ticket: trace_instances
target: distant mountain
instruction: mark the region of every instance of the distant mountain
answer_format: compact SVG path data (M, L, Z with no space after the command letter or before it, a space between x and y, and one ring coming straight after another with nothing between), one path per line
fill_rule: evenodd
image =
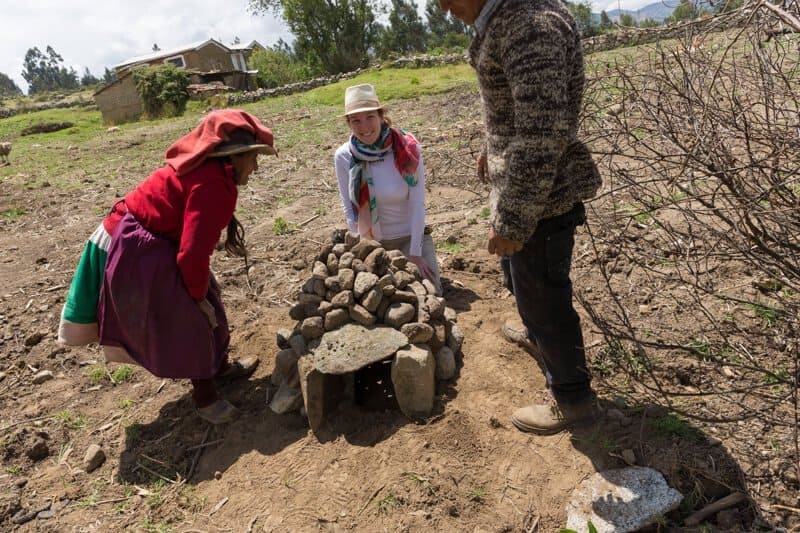
M639 22L646 19L651 19L662 23L667 17L671 16L673 11L679 4L681 0L664 0L649 4L637 10L624 10L615 9L606 11L609 18L613 21L619 20L621 14L627 14L632 16L635 21ZM710 9L708 2L699 2L700 7L706 9ZM600 13L593 13L595 19L599 22Z

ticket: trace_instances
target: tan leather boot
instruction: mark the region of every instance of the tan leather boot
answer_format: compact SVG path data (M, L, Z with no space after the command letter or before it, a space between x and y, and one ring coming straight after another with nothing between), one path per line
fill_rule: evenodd
M596 398L593 396L588 399L574 404L559 404L554 401L548 404L535 404L517 409L512 415L512 423L522 431L545 435L557 433L576 423L591 421L599 416L599 410L596 404Z

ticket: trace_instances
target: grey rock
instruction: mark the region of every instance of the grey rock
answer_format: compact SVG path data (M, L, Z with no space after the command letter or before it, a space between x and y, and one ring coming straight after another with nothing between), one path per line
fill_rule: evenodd
M325 286L327 290L334 292L338 292L342 290L342 285L341 280L338 275L334 276L330 276L324 280Z
M298 303L303 304L318 304L322 301L322 297L316 294L310 294L301 292L297 298Z
M39 461L44 459L49 456L49 448L45 440L39 437L37 437L30 446L26 449L25 453L27 457L33 461Z
M315 293L314 288L314 284L315 286L316 279L312 277L312 278L307 279L306 281L302 286L301 291L308 294L313 294Z
M418 305L418 296L410 291L396 290L394 294L390 298L391 303L408 303L414 305Z
M397 249L386 250L386 254L389 259L394 259L400 257L405 257L402 251Z
M393 274L387 273L380 277L378 281L375 286L382 291L385 287L390 286L394 286L395 282Z
M398 270L404 270L408 262L406 257L402 255L398 257L391 257L390 262L391 266Z
M352 247L359 243L360 239L360 234L348 231L345 235L344 243L348 250L352 249Z
M95 470L105 462L106 456L101 446L97 444L91 444L88 448L83 459L83 468L87 473Z
M410 344L421 344L428 343L434 333L434 329L429 324L418 322L412 322L401 325L400 331L407 336Z
M432 410L435 390L435 369L436 365L434 357L427 345L410 345L397 351L391 367L391 377L399 407L404 414L413 419L428 416Z
M316 261L313 267L312 274L313 278L323 280L329 276L329 273L326 264L320 261Z
M449 325L449 332L446 333L446 344L454 354L459 352L463 345L464 339L464 335L460 327L456 324L452 323L448 323Z
M404 324L412 321L415 315L415 310L413 305L406 303L393 303L387 308L384 320L384 322L388 325L394 328L399 328Z
M303 405L303 397L300 387L294 387L285 382L283 382L269 404L269 408L276 414L283 414L297 410Z
M335 307L342 308L347 308L351 306L355 303L354 297L352 291L348 290L345 290L335 295L331 300L331 304Z
M324 301L319 304L318 311L319 316L320 316L324 318L327 314L329 312L333 309L334 309L334 305L330 302L328 301Z
M350 317L356 322L364 326L370 326L376 323L377 319L376 315L372 314L366 309L360 305L353 305L349 310Z
M434 334L429 342L431 348L434 352L438 352L446 343L446 328L444 324L440 322L431 322L431 325L434 329Z
M300 321L310 317L316 316L318 314L319 304L302 303L298 303L290 308L289 314L292 319Z
M353 289L354 295L357 299L375 286L379 278L375 274L367 272L361 272L356 275Z
M301 333L307 340L322 336L324 332L324 326L323 317L308 317L301 323Z
M340 274L342 269L351 269L354 258L354 255L350 252L344 252L339 259L339 268Z
M348 249L345 243L341 242L342 243L338 243L333 246L332 253L336 255L338 259L339 258L345 253L346 253Z
M329 253L326 263L326 266L330 275L335 275L338 273L339 265L339 259L335 253Z
M430 314L431 319L437 319L443 317L444 311L444 306L442 303L440 298L435 296L432 293L425 297L425 305L428 310Z
M354 255L357 258L363 261L371 252L377 248L381 247L380 243L376 241L368 239L359 239L361 240L350 249L350 250Z
M366 268L362 260L355 258L353 261L351 266L352 270L357 273L362 272L366 272Z
M313 282L313 293L321 297L324 297L327 290L324 283L324 280L312 278Z
M303 357L298 361L298 365L304 410L312 431L316 433L320 428L326 416L335 411L338 405L345 395L345 376L321 373L315 366L313 358L309 357Z
M444 317L446 321L451 322L457 322L457 312L453 309L449 307L445 307L444 312Z
M385 274L388 263L385 253L385 249L381 247L378 247L367 255L364 259L364 264L368 272L371 272L379 276L381 276Z
M348 309L337 308L332 310L325 316L324 323L324 327L326 332L332 331L349 322L350 318Z
M279 329L276 333L277 346L282 349L285 349L290 347L289 339L291 338L292 334L291 330L285 329Z
M305 260L301 258L297 258L299 259L295 259L292 263L292 268L295 270L300 271L305 269L307 265Z
M48 370L42 370L35 374L32 379L33 384L41 384L54 378L52 371Z
M370 364L386 358L408 343L406 336L393 328L381 327L374 327L369 329L363 326L350 323L337 330L325 333L322 338L318 347L313 350L315 367L322 372L328 374L342 374L352 372Z
M442 380L449 380L455 376L456 366L455 357L453 352L449 347L444 346L435 354L436 364L435 378Z
M379 304L375 312L375 315L379 321L384 321L387 309L391 303L388 298L384 297Z
M431 295L435 295L437 291L435 286L431 281L426 278L422 280L422 283L427 292Z
M632 466L621 469L607 470L593 475L581 483L573 492L567 507L567 528L583 532L590 520L599 533L623 533L636 531L652 523L659 517L677 508L683 498L682 494L668 485L660 472L650 468Z
M322 247L316 259L318 261L323 263L323 264L327 262L328 255L332 252L334 243L328 243Z
M382 291L374 287L365 293L361 301L361 305L369 311L371 312L375 312L383 297Z
M387 286L382 288L382 292L385 297L390 297L394 295L397 289L394 285L389 285Z
M340 268L338 275L339 277L341 289L346 290L352 290L354 285L355 277L355 273L352 269L348 268Z
M403 289L407 287L411 283L415 281L415 277L411 274L403 270L399 270L393 274L395 280L395 284L398 289Z
M271 384L277 386L284 382L292 382L296 374L297 370L296 364L299 356L303 354L297 354L292 348L279 351L276 355L275 367L270 378Z
M424 297L429 293L422 283L418 281L411 282L408 287L418 296Z

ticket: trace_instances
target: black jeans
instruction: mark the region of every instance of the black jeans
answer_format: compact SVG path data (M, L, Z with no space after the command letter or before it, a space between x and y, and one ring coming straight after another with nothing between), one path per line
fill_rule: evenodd
M568 213L540 221L535 232L524 245L522 250L509 257L503 257L501 261L506 287L514 294L520 315L528 331L529 338L537 344L547 371L547 383L554 397L558 402L571 403L582 401L592 395L590 385L591 377L586 365L583 339L579 317L573 306L570 273L575 231L577 226L585 223L585 209L583 203L577 203Z

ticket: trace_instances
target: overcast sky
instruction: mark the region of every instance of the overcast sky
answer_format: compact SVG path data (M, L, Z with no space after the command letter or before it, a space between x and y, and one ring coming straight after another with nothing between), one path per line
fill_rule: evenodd
M164 51L213 37L228 45L237 35L244 43L254 39L268 47L281 38L291 43L292 38L283 24L274 15L254 16L247 12L248 0L3 0L0 13L0 71L9 76L26 92L27 86L21 76L25 54L29 48L37 47L44 53L48 44L63 57L65 66L74 68L81 77L87 67L96 77L102 77L105 67L110 67L132 57L149 53L155 42ZM616 9L618 0L592 0L593 11ZM654 0L619 0L623 8L634 9ZM420 10L424 11L424 0L417 0Z

